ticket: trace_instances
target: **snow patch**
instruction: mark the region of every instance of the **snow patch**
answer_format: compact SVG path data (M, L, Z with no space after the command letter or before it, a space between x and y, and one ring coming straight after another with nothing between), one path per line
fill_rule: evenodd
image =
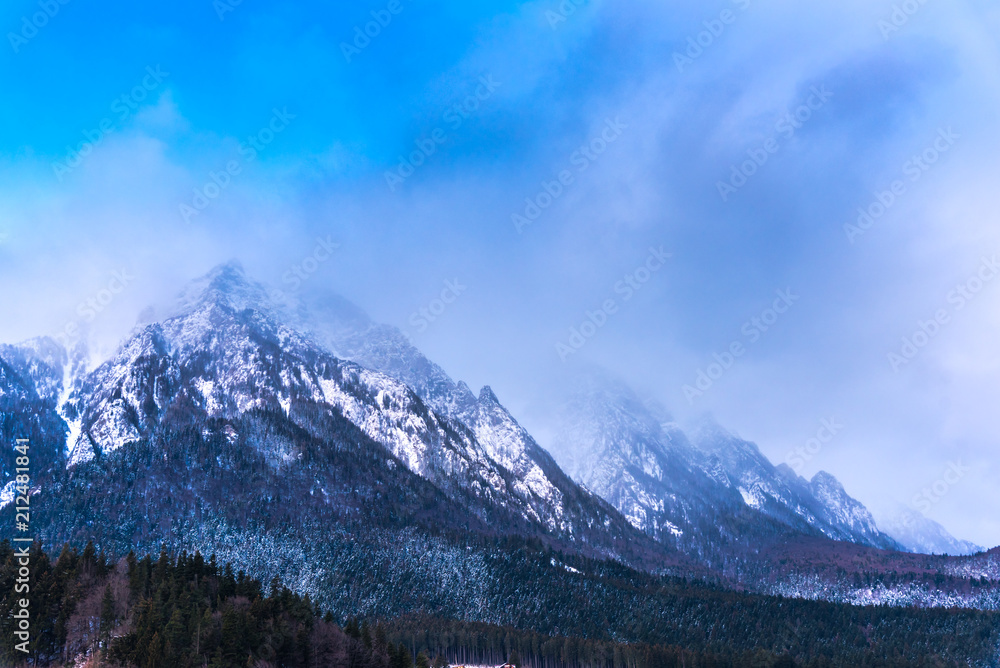
M756 509L760 509L764 502L763 498L759 491L755 488L752 490L748 490L741 486L738 489L745 503L749 506Z
M1 509L12 503L16 497L16 480L12 480L6 484L0 492L0 509Z

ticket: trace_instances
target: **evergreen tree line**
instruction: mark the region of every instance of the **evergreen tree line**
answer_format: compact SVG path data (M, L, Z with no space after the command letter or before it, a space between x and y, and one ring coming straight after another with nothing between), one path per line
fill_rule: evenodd
M412 668L413 659L391 665L389 652L377 653L358 639L345 634L329 613L322 615L309 599L292 593L275 578L266 590L261 583L199 554L172 557L163 550L155 561L148 556L138 560L133 553L113 565L89 543L82 553L66 547L53 563L37 542L31 550L31 637L28 655L16 650L13 634L13 613L19 594L13 593L18 565L9 541L0 542L0 617L3 635L0 645L0 666L77 666L82 658L88 667L183 668L205 667L216 668L271 667L306 668Z
M879 652L849 652L833 657L823 654L808 658L798 658L761 649L718 653L691 650L662 644L630 643L568 637L555 637L505 626L443 619L426 616L406 616L386 623L390 645L395 642L420 656L437 657L435 664L456 666L494 666L506 660L518 668L869 668L942 668L971 665L932 656L917 659L885 658Z
M519 668L838 668L841 667L940 667L965 665L935 657L884 659L902 653L902 648L920 636L919 624L914 624L913 637L883 638L882 643L899 644L900 652L845 646L834 655L793 656L757 649L719 653L654 643L622 643L606 639L553 636L503 625L451 620L433 616L404 616L389 620L347 619L342 629L329 611L324 612L306 596L296 595L275 578L266 585L198 553L172 556L163 549L156 559L132 554L113 564L89 543L82 553L65 546L54 563L37 543L31 548L31 638L29 655L17 651L13 634L13 610L21 596L13 592L18 569L12 546L0 541L0 666L68 666L82 663L90 668L444 668L445 666L495 666L509 662Z

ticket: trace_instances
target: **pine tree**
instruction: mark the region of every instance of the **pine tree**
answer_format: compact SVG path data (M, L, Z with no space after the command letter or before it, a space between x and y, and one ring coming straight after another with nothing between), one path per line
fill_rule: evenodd
M101 607L101 611L99 637L102 643L106 643L114 627L116 621L115 616L114 598L112 594L110 585L106 585L104 591Z
M404 643L400 642L397 648L397 656L396 654L397 662L395 668L413 668L413 658L409 649Z
M180 606L175 606L174 610L168 623L165 629L166 639L176 654L182 653L186 650L187 642L187 627Z
M92 541L89 541L85 547L81 560L81 566L85 573L92 574L96 572L97 558L96 549Z
M162 657L164 649L163 642L158 632L153 635L146 654L146 659L142 668L159 668L163 666Z
M367 620L363 620L361 625L360 632L360 636L362 641L367 649L371 650L373 646L373 642L370 629Z

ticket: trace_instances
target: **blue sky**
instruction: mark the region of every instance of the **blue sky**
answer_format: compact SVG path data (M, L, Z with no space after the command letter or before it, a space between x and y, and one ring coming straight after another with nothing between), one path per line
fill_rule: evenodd
M416 3L366 2L332 8L325 3L245 0L219 16L219 3L200 0L150 8L138 3L68 1L35 33L22 27L42 6L17 0L0 8L0 86L0 273L3 341L61 332L123 267L136 277L91 323L105 350L134 324L137 313L220 261L238 257L253 274L281 286L323 238L339 244L339 252L307 275L307 285L335 288L383 320L410 330L416 343L457 378L491 385L532 430L546 434L548 404L575 365L600 364L669 406L680 420L710 414L781 462L833 416L845 427L804 469L829 469L858 497L874 506L910 502L959 460L971 470L926 513L963 538L1000 545L997 401L1000 281L989 282L959 309L954 289L972 281L1000 246L996 217L1000 12L986 1L927 2L893 18L894 2L650 2ZM610 298L616 308L579 350L561 360L557 348ZM458 300L419 332L411 324L453 278L467 286ZM615 288L661 246L673 256L628 298ZM908 363L894 366L889 356L943 310L946 321ZM736 342L746 349L701 395L689 389ZM55 169L99 127L112 130L72 169ZM385 176L422 145L434 150L391 188ZM379 17L387 24L348 60L342 45ZM861 234L844 230L881 197L891 205ZM196 215L182 213L213 180L226 182ZM770 314L777 291L790 289L797 298L785 314ZM525 198L548 205L519 230L511 216L533 213ZM261 147L250 161L251 135Z

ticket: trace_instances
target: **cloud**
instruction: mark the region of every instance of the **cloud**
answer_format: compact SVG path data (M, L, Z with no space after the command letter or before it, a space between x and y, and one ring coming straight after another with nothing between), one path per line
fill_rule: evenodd
M846 426L843 437L812 464L835 473L863 501L908 500L953 457L964 457L975 471L929 514L960 536L984 544L1000 544L994 511L1000 500L988 475L996 468L993 388L1000 373L994 351L1000 290L985 292L904 370L894 374L885 356L948 300L948 291L975 271L983 253L1000 251L995 222L998 12L975 3L929 4L886 40L877 25L892 7L857 1L802 4L743 2L586 4L553 26L545 16L558 2L412 6L352 63L338 49L365 10L244 3L221 24L208 7L184 2L159 19L139 8L124 31L125 15L101 14L100 35L122 34L112 46L99 41L66 68L48 67L76 37L57 47L41 39L8 64L23 112L8 112L0 143L0 271L3 341L57 331L122 267L135 268L136 282L94 323L108 346L133 325L136 314L216 263L238 256L252 273L274 282L328 235L345 251L311 278L358 301L378 319L402 326L452 278L468 286L461 299L415 341L459 379L493 386L537 434L551 431L542 412L529 410L564 371L554 349L656 245L673 253L672 259L579 353L664 401L681 416L709 411L778 460L814 433L816 421L834 413ZM171 76L60 184L51 165L109 112L108 101L133 89L147 65L160 62ZM773 302L774 291L791 287L803 296L694 407L681 389ZM869 205L949 126L961 138L853 245L843 231ZM389 190L384 175L438 127L446 136L400 188ZM574 179L520 235L510 220L566 169ZM780 146L726 202L716 186L772 137ZM235 159L241 169L190 223L178 211ZM680 72L674 59L725 9L736 17ZM239 150L285 107L297 117L251 161ZM821 85L833 95L789 136L778 125ZM455 126L444 115L472 95L487 74L502 84ZM593 159L574 162L616 118L627 127Z

